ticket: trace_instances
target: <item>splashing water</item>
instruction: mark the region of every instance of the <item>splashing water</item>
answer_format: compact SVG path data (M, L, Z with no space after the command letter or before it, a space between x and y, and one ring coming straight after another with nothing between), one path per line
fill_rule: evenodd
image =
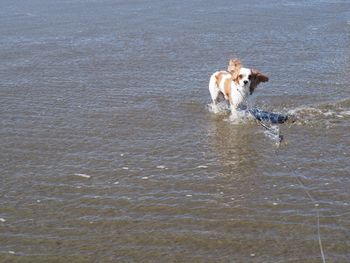
M283 137L280 133L280 126L276 125L271 125L269 128L264 131L264 135L273 141L277 145L279 145L281 142L283 138Z
M213 103L207 105L209 112L216 114L228 114L230 111L229 105L224 101L221 102L217 104L213 104Z
M337 101L338 102L307 106L299 106L292 109L284 108L280 111L288 113L285 114L289 116L287 123L293 123L297 125L302 125L315 126L313 125L323 126L327 129L342 121L350 119L350 100ZM233 124L239 124L250 123L255 121L264 128L263 132L266 137L279 145L283 139L283 135L281 133L281 126L278 124L273 124L266 122L259 121L249 112L254 108L254 104L251 100L247 100L247 107L232 113L228 104L224 101L216 105L210 104L208 106L209 111L215 114L227 115L229 114L228 118L225 118L224 121L227 121ZM265 108L270 108L267 104Z
M223 120L235 124L239 124L250 123L253 121L257 121L264 129L264 135L268 138L275 142L276 144L280 143L282 139L282 135L280 135L280 129L279 125L272 125L272 124L259 121L251 114L251 110L253 109L253 105L251 101L247 104L248 106L240 110L235 111L231 111L228 104L225 102L221 102L217 104L207 104L209 112L220 115L230 115Z

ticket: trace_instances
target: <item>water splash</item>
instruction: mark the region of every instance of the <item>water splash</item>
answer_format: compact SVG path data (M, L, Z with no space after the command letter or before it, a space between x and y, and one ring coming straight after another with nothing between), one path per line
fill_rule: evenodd
M255 119L250 113L248 109L246 109L244 110L232 111L228 120L233 123L237 124L242 123L247 123L252 121Z
M207 106L209 112L220 115L228 115L228 117L223 120L232 124L245 124L252 123L258 120L251 114L251 109L253 109L253 105L252 101L247 102L247 106L240 110L231 111L228 104L225 102L221 102L217 104L208 104ZM280 133L280 129L279 125L272 125L269 123L258 121L259 124L264 128L264 132L265 136L272 140L277 144L279 144L283 137Z
M346 100L344 101L337 102L330 104L321 104L313 106L300 106L296 108L288 110L288 114L293 114L296 118L298 124L305 124L307 125L320 124L320 125L325 124L327 125L338 122L340 121L338 120L349 119L350 115L350 104L349 106Z
M270 128L269 129L265 129L264 134L267 137L273 141L277 145L278 145L282 142L283 138L283 135L280 134L280 126L278 125L272 125L268 127Z
M305 125L310 126L319 125L328 128L342 121L350 119L350 99L339 101L333 103L329 103L314 105L304 105L293 108L284 107L282 110L277 110L272 112L285 112L288 117L287 125L293 123L296 125ZM226 102L222 102L216 105L210 104L208 106L209 111L215 114L230 115L223 120L235 124L239 124L250 123L257 120L248 111L254 108L252 101L247 101L247 107L238 111L231 112L227 103ZM282 141L283 137L281 134L281 125L257 121L264 129L264 135L273 141L278 144ZM265 105L267 107L261 106L261 108L271 108L271 105Z
M209 112L216 114L228 114L230 111L229 105L224 101L221 102L217 104L213 104L213 103L207 105Z

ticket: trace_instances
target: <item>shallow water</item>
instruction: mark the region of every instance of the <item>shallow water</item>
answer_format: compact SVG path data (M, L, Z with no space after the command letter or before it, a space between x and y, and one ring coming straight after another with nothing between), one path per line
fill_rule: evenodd
M168 1L81 1L5 1L0 4L0 106L1 110L0 262L322 262L318 240L316 211L320 212L320 234L327 262L350 262L350 199L349 154L350 138L349 45L350 7L348 1L251 1L247 3L224 1L190 1L183 3ZM255 121L232 122L227 114L215 114L208 110L209 101L208 82L210 74L219 69L225 69L229 58L235 55L241 58L245 66L258 69L270 76L270 81L257 89L253 99L254 105L265 110L294 114L298 121L278 126L285 140L278 146ZM308 198L307 191L314 197L315 203Z

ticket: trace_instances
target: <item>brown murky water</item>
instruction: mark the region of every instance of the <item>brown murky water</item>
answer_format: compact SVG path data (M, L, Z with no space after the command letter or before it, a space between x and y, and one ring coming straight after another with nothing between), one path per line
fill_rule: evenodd
M350 262L350 164L349 160L350 132L349 52L350 6L348 1L251 1L247 3L227 1L114 1L110 0L92 1L10 1L4 0L0 5L0 86L1 146L0 250L0 262L322 262L318 238L316 211L320 214L320 234L326 262ZM270 82L261 86L255 94L255 105L263 109L295 114L298 118L297 123L280 125L279 130L286 140L278 148L262 127L249 120L235 125L225 114L213 114L208 109L210 98L207 86L210 74L219 69L225 69L228 59L234 55L240 57L246 66L256 68L270 76ZM311 202L307 192L316 200Z

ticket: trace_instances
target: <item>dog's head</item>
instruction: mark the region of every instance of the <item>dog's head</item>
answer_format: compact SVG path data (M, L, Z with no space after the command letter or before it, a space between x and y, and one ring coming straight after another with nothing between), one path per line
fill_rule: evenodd
M268 81L268 77L263 74L260 72L254 69L242 68L240 60L236 59L231 59L229 62L228 68L228 72L230 72L232 76L233 81L244 90L249 90L250 95L252 94L259 83Z

